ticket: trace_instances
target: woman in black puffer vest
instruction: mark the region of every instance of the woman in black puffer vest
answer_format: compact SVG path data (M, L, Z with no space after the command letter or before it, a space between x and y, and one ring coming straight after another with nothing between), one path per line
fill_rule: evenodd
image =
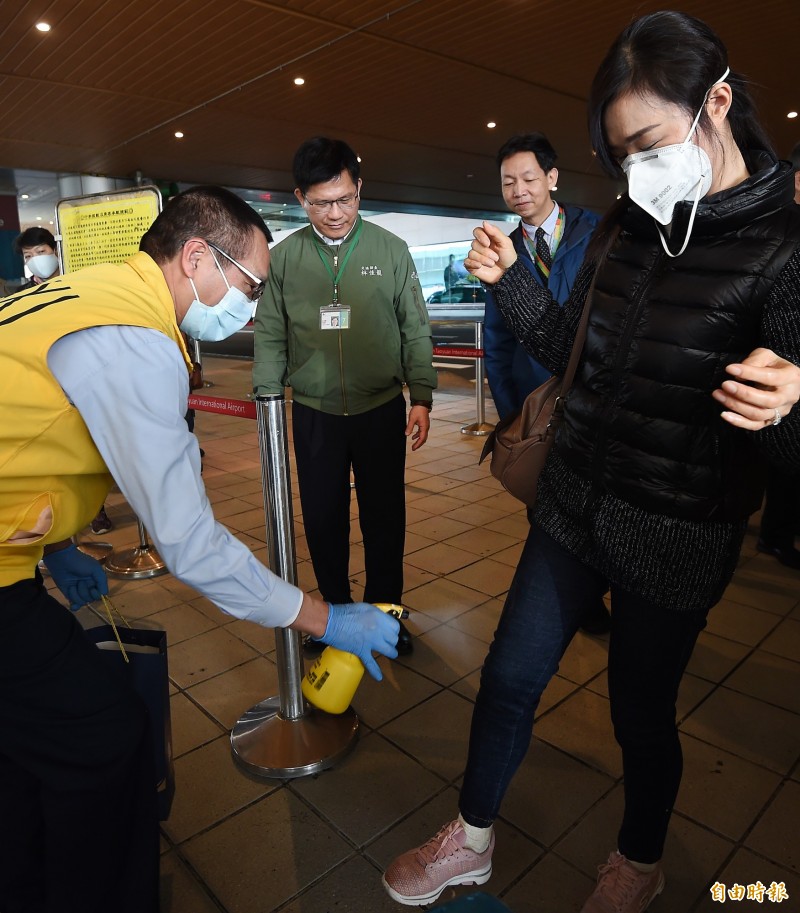
M680 680L709 610L722 596L736 565L749 514L760 506L765 458L800 471L800 358L800 208L793 203L793 169L776 158L756 118L744 79L728 69L727 51L707 25L679 12L661 12L639 18L617 39L593 80L588 118L596 156L610 174L628 178L629 189L598 229L569 301L563 310L518 262L508 238L488 224L478 230L466 267L493 288L497 305L525 348L554 373L563 373L593 277L595 281L583 359L566 402L564 422L539 483L532 527L483 671L472 723L469 758L460 797L460 816L414 857L405 854L388 869L385 880L393 896L408 904L436 879L454 884L486 880L491 869L492 826L507 786L527 751L538 700L578 627L581 608L611 588L612 624L609 648L609 690L613 723L623 756L625 811L617 843L582 913L641 913L665 884L659 862L683 767L674 709ZM428 857L424 877L413 865Z

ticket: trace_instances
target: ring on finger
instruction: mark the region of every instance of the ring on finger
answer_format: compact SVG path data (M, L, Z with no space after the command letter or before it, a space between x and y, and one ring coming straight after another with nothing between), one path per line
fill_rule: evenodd
M777 408L775 408L775 414L773 419L771 422L772 426L776 426L779 425L783 417Z

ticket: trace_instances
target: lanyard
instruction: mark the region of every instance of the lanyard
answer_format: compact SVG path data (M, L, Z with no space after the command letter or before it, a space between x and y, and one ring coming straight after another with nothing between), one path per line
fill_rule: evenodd
M563 235L565 223L565 214L563 208L559 204L559 210L553 235L553 242L551 248L551 263L555 256L556 252ZM532 257L537 267L545 278L549 280L550 267L546 266L537 253L534 240L529 236L527 230L523 227L523 234Z
M338 303L338 288L339 280L342 275L352 253L356 246L363 228L363 221L361 221L358 227L346 254L343 259L341 265L335 275L334 274L318 242L317 251L324 266L333 281L333 302Z

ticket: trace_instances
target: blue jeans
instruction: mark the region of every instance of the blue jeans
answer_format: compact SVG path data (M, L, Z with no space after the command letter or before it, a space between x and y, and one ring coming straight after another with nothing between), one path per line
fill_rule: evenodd
M610 582L533 526L530 532L485 663L473 715L467 765L459 802L461 814L468 823L485 828L495 820L507 787L529 748L536 708L544 691L581 622L586 606L601 598ZM616 739L622 750L624 776L625 812L618 840L619 851L635 861L650 863L661 859L666 831L682 775L682 754L676 726L675 704L679 684L707 614L660 607L611 583L612 606L608 672L611 713Z

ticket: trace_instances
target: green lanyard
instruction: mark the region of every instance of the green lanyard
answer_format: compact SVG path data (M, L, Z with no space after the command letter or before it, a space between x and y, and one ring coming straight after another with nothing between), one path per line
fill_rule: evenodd
M363 221L360 221L358 227L347 252L343 259L340 267L335 275L329 264L318 243L317 251L324 266L333 281L333 304L338 303L338 288L339 280L342 275L352 253L356 246L363 228Z

